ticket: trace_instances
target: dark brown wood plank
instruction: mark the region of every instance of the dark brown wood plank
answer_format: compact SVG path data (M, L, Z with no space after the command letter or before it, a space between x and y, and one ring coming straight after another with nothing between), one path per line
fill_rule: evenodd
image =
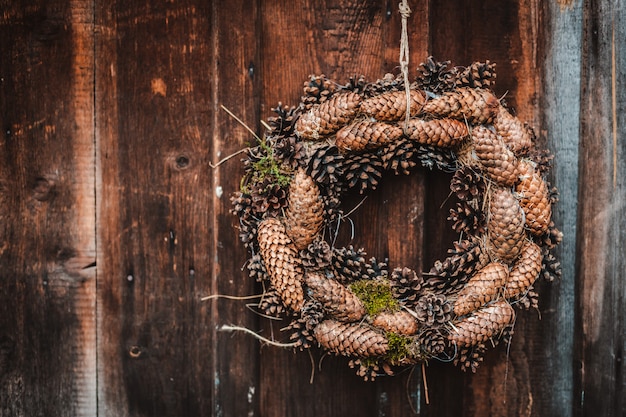
M298 104L302 91L302 85L310 74L325 74L331 79L344 84L351 75L362 74L372 82L389 72L398 73L400 18L396 3L379 1L362 3L330 0L324 2L298 1L262 2L263 116L268 117L271 109L280 101L286 104ZM326 357L321 362L320 351L312 350L312 359L304 352L295 354L290 351L267 347L261 351L261 414L269 416L297 415L301 416L378 415L397 416L411 413L411 401L418 397L419 387L413 377L407 393L407 373L393 378L380 377L376 382L363 382L342 358ZM424 172L418 170L410 177L384 178L380 186L351 217L355 232L354 240L350 241L350 223L345 221L336 246L350 244L365 248L369 255L382 259L390 257L390 267L407 266L419 269L422 263L422 245ZM427 55L428 25L428 2L411 2L410 43L412 69ZM346 213L361 201L362 196L355 195L344 201ZM280 339L279 330L284 324L273 324L273 334ZM270 334L272 328L265 323L265 333ZM311 372L315 372L313 383L309 382Z
M89 1L61 1L47 2L2 2L0 18L0 125L0 214L0 371L0 416L96 415L96 409L95 228L94 126L93 119L93 11Z
M97 104L98 147L100 192L98 202L99 264L99 409L108 415L240 415L249 408L233 397L232 385L246 383L247 361L254 359L246 352L229 372L222 362L245 349L245 342L240 342L229 351L217 344L216 327L222 318L229 321L229 308L219 311L214 303L199 301L202 297L218 291L228 293L237 283L225 254L235 237L234 231L221 235L228 190L209 166L218 160L224 138L226 116L218 112L219 98L238 92L238 80L225 90L216 71L233 73L231 57L214 49L226 36L217 30L216 6L199 0L174 3L132 2L97 2L98 51ZM239 44L232 46L232 51L241 51Z
M624 250L626 243L626 219L623 208L625 191L624 176L625 172L626 130L624 111L626 104L625 82L626 54L626 11L623 4L606 1L584 3L584 35L582 65L580 183L577 260L576 345L576 389L574 401L575 415L613 416L626 414L626 377L624 371L624 359L626 327L626 287L622 276L625 269Z

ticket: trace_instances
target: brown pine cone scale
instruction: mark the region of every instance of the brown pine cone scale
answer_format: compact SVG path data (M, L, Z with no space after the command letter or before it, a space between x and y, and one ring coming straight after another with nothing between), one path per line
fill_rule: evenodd
M492 337L496 336L514 321L514 310L506 301L500 300L488 305L465 317L460 321L455 323L453 328L448 336L448 339L459 346L471 346L488 341Z
M308 140L319 140L330 134L334 133L347 123L354 117L361 102L361 96L352 92L336 94L329 99L318 105L314 106L308 111L302 114L296 122L294 130L300 138Z
M409 120L405 127L405 133L409 139L414 140L422 144L440 147L452 147L457 145L463 141L468 135L468 131L467 124L462 121L451 119L443 119L425 120L416 118Z
M495 133L485 126L477 126L472 129L472 136L475 154L490 179L503 186L513 186L518 180L518 160L514 154Z
M474 275L460 291L454 306L454 313L458 316L463 316L478 309L487 303L496 299L507 281L509 273L507 265L495 262L489 264Z
M504 296L508 299L515 298L526 293L534 283L538 277L542 269L542 262L543 258L542 249L537 245L527 240L524 246L520 257L511 269L504 291Z
M519 255L524 244L525 234L525 215L518 201L509 189L501 188L496 188L491 192L489 204L488 230L487 234L490 253L492 257L508 264L512 263Z
M351 356L368 357L381 356L387 353L389 347L388 342L384 335L366 325L350 323L344 323L334 320L325 320L318 325L314 331L315 338L323 348L337 354L345 356Z
M406 92L405 90L387 92L367 99L361 103L360 110L362 113L379 121L398 121L405 117L406 113ZM425 101L425 96L423 92L415 90L410 90L410 114L415 115L419 113Z
M312 242L320 229L323 222L324 205L318 187L311 177L307 175L303 169L300 169L294 176L289 186L288 206L285 213L285 228L287 233L298 250L303 250Z
M410 313L406 311L399 311L397 312L383 312L374 317L372 323L373 325L386 331L404 335L413 335L418 331L419 327L417 319Z
M377 148L385 144L399 140L403 134L402 129L396 126L381 122L377 122L369 120L363 120L358 122L348 125L339 130L336 135L336 146L343 152L357 152L369 149Z
M347 287L341 284L334 279L325 277L322 273L312 272L306 273L306 285L312 293L312 298L321 303L327 313L334 318L343 322L351 322L360 320L366 313L365 307L360 299Z
M484 124L491 123L495 116L499 105L498 99L488 90L468 88L460 88L455 91L447 92L436 98L430 100L423 106L422 113L436 117L448 117L461 120L465 120L473 124Z

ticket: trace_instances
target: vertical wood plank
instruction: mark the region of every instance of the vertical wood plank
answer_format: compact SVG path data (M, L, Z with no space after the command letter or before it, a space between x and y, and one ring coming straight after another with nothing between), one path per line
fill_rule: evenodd
M542 286L541 321L542 331L536 334L535 343L537 366L542 371L533 373L533 411L538 415L571 416L573 411L574 389L574 365L573 358L574 340L575 276L577 230L578 180L578 169L580 133L580 105L582 37L582 1L568 2L544 2L545 28L545 44L540 48L546 51L543 66L541 107L541 137L546 138L548 147L555 156L551 178L552 184L559 189L559 201L552 212L556 226L563 232L563 241L554 254L561 260L562 276L560 280Z
M75 415L86 416L96 415L95 236L95 203L93 89L94 60L93 49L93 11L90 1L2 2L0 18L0 121L2 128L0 143L0 361L0 414L15 416Z
M98 134L98 233L99 379L99 411L107 415L155 415L170 416L215 414L217 400L214 391L214 313L210 304L201 302L199 298L211 293L214 279L217 245L213 197L216 190L209 164L212 159L214 112L212 74L214 23L213 8L204 1L183 1L174 3L134 2L97 2L97 62L96 103Z
M623 111L626 105L626 5L621 1L586 1L584 5L584 36L582 58L581 128L579 200L579 237L577 251L577 304L576 371L575 415L592 415L603 416L622 415L626 413L624 361L626 326L626 287L623 281L623 272L626 268L623 253L626 242L626 219L624 215L626 130L626 122Z

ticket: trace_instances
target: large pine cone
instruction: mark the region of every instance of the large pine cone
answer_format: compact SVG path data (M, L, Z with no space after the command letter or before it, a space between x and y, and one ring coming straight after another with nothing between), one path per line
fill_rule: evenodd
M415 317L410 313L406 311L399 311L397 312L382 312L375 316L372 322L373 325L386 331L404 335L413 335L418 331L419 325Z
M533 235L540 236L547 232L550 225L552 212L547 183L542 178L540 173L536 172L529 162L523 161L519 163L521 181L516 187L516 191L520 196L520 204L526 216L526 224Z
M425 145L430 145L438 147L452 147L457 145L467 137L469 133L466 123L462 121L451 119L441 119L425 120L424 119L410 119L405 126L405 132L409 139L414 140Z
M532 147L532 137L527 126L516 117L510 114L503 106L499 106L496 116L493 123L497 133L503 140L506 146L516 154L524 150Z
M496 299L507 281L509 273L507 266L496 262L488 264L469 280L466 286L462 288L454 305L454 313L458 316L462 316L478 309L489 302Z
M423 106L422 113L438 117L448 117L461 120L466 120L473 124L484 124L491 123L495 116L499 105L497 98L487 90L467 88L461 88L455 91L447 92L436 98L430 100Z
M387 143L395 141L402 137L403 133L399 127L385 123L368 120L364 120L348 125L339 130L336 135L336 146L343 152L358 152L367 149L377 148Z
M367 99L362 102L359 110L366 115L380 121L398 121L405 117L406 113L406 91L391 91ZM423 92L415 90L410 90L410 114L415 115L419 113L425 101L425 97Z
M294 176L290 184L289 189L288 206L285 213L285 228L287 233L298 250L303 250L312 242L320 229L323 222L324 205L318 187L310 176L309 177L301 168Z
M345 356L351 356L368 357L385 355L388 349L388 342L385 336L366 325L350 323L344 323L334 320L325 320L316 327L314 333L316 339L323 348L337 354Z
M314 272L308 272L306 275L306 283L311 292L311 297L320 302L327 313L332 317L343 322L351 322L360 320L366 313L365 307L360 299L348 288L331 278L326 278L322 273Z
M294 311L299 311L304 302L304 294L302 286L303 272L300 259L297 251L290 238L286 233L285 228L279 220L274 218L267 218L260 223L258 229L258 239L260 252L269 276L272 287L275 288L286 306Z
M526 293L534 283L542 269L542 261L543 257L541 248L528 240L524 246L520 257L511 269L504 291L505 298L515 298Z
M491 192L489 204L488 232L489 246L492 257L509 264L518 257L524 244L525 232L524 228L525 222L525 218L524 213L518 201L510 190L502 188L496 188Z
M460 346L472 346L480 343L485 342L502 331L513 322L514 316L514 310L506 301L502 300L493 303L476 311L455 324L448 337L450 341Z
M334 94L331 98L318 105L314 106L309 110L302 114L295 124L295 132L299 137L309 140L319 140L330 134L334 133L351 120L355 115L361 100L360 95L350 92Z
M514 154L495 133L485 126L477 126L472 129L472 136L474 145L474 149L476 156L485 170L489 178L501 185L506 186L513 186L518 180L519 173L518 168L518 161Z

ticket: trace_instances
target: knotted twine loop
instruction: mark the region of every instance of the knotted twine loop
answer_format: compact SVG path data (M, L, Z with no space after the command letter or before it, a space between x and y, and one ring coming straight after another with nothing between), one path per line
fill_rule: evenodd
M406 106L405 125L404 130L408 125L410 114L410 86L408 74L409 54L408 31L407 29L408 19L410 17L411 11L407 0L403 0L399 5L399 9L402 19L402 25L399 61L404 80L404 83L406 95Z

